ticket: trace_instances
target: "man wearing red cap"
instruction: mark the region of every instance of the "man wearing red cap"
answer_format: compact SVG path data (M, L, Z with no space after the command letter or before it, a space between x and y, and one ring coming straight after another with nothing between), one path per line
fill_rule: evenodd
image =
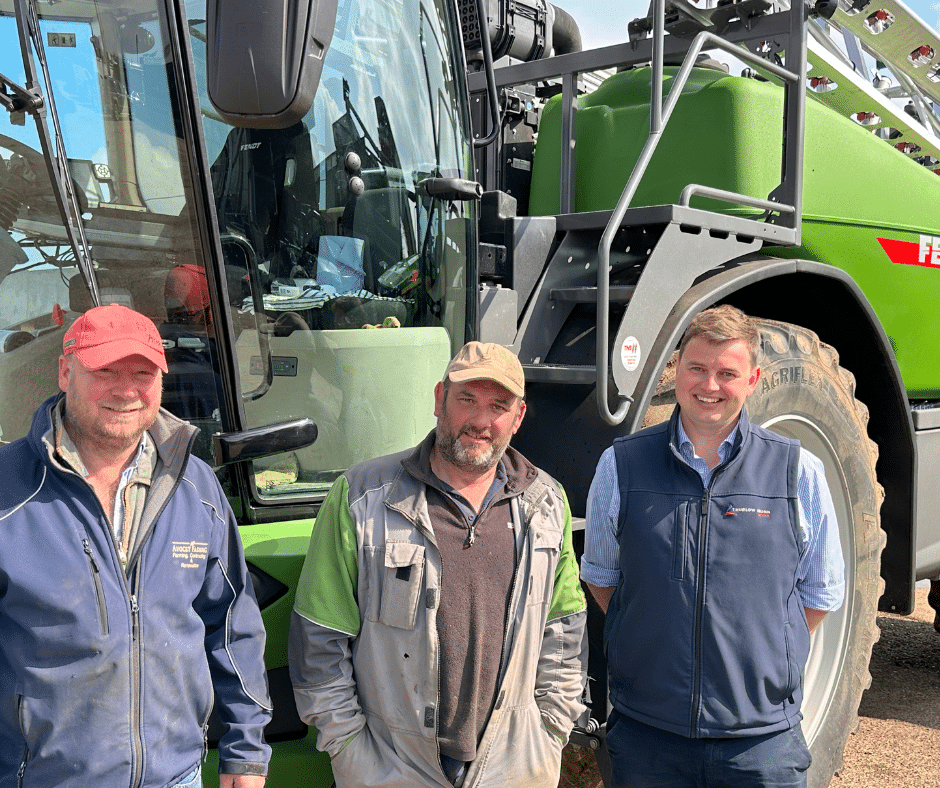
M194 423L208 421L219 422L219 404L224 398L223 383L212 360L218 356L211 330L213 322L207 279L204 267L192 264L183 264L172 268L165 279L164 303L168 320L159 326L170 374L164 380L163 407L175 415Z
M211 327L211 313L208 286L205 270L202 266L191 264L176 265L166 276L164 297L169 322L184 325L195 325L205 328Z
M570 511L560 486L508 445L525 415L523 371L516 356L500 345L471 342L454 357L434 391L437 426L417 448L357 465L336 481L318 515L296 595L288 657L300 717L319 730L318 747L330 754L337 787L430 788L508 786L515 788L553 788L558 784L561 752L575 721L583 711L585 604L572 545Z
M212 469L190 453L196 429L160 408L162 379L167 367L159 332L149 318L117 304L90 309L65 331L58 381L64 394L46 401L36 412L29 435L0 449L5 478L0 494L0 517L4 546L0 554L0 785L43 786L198 786L209 716L215 702L226 730L219 743L221 788L261 788L271 752L262 735L271 714L263 662L264 631L232 513Z

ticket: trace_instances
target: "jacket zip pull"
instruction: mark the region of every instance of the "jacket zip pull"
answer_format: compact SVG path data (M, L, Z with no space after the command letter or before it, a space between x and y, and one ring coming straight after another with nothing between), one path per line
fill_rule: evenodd
M16 708L17 716L20 732L23 738L23 751L21 763L17 772L17 787L22 788L25 772L29 758L29 746L27 741L25 725L23 720L24 716L23 711L23 696L17 698Z
M541 504L543 500L547 498L549 494L547 489L543 489L539 496L533 501L527 503L525 511L525 517L527 521L532 517L532 515Z
M130 599L133 630L132 632L134 641L138 640L139 616L140 609L136 595L131 594Z

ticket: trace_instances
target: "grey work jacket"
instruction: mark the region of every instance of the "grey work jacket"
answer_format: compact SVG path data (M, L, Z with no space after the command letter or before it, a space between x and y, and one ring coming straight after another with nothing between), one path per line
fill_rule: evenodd
M436 730L439 658L436 612L441 582L441 562L427 508L425 486L402 467L406 452L357 465L338 481L319 516L297 596L290 641L291 674L301 717L319 728L318 747L330 753L337 786L442 787L450 786L440 767ZM557 785L562 746L581 712L586 660L584 630L586 614L570 540L570 514L558 487L540 471L538 478L513 500L518 565L511 592L507 631L501 647L503 655L495 707L480 739L477 758L469 765L464 788L499 786L546 788ZM343 519L355 532L355 597L359 611L358 632L346 632L316 620L343 589L322 587L335 575L316 567L334 560L354 561L351 553L340 559L323 546L343 541L325 538ZM390 582L406 566L409 583Z

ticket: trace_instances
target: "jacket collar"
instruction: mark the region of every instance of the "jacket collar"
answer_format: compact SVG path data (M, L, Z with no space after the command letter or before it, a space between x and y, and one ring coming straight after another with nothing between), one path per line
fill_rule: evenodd
M436 430L432 429L423 441L402 459L400 471L390 486L385 503L416 524L425 524L428 530L434 533L427 520L426 485L441 490L441 483L433 473L430 464L430 454L436 439ZM507 476L505 492L494 499L498 500L519 495L525 492L538 477L538 470L520 453L509 446L502 457Z
M751 432L751 426L746 407L743 407L736 426L731 450L726 461L723 465L733 460L748 443ZM669 446L674 455L681 458L679 430L680 406L676 405L668 425L668 438Z

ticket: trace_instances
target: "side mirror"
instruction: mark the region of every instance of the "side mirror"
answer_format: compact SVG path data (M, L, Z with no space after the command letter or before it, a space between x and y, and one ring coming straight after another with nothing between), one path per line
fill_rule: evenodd
M216 433L212 436L214 459L218 466L253 460L306 447L314 443L318 436L318 428L310 418L300 418L295 420L248 429L240 432Z
M208 94L213 105L226 121L234 126L257 128L286 128L300 121L310 108L319 84L324 59L332 39L336 18L338 0L207 0L207 60Z

